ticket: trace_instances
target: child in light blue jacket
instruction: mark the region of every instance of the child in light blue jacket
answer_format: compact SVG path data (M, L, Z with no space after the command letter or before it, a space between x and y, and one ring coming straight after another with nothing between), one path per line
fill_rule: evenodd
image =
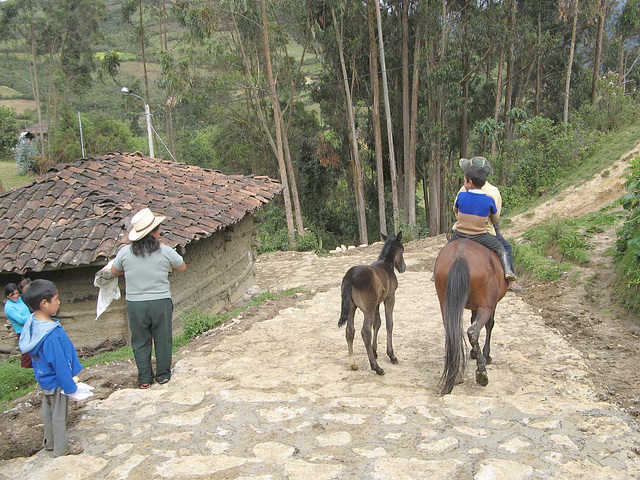
M35 377L44 394L42 405L44 432L43 447L49 451L53 451L55 456L82 454L83 446L70 444L67 435L68 394L73 393L78 389L74 378L82 369L74 347L61 324L53 315L57 314L60 302L55 284L47 280L34 280L24 294L24 301L33 311L23 327L19 341L19 347L23 353L30 353Z

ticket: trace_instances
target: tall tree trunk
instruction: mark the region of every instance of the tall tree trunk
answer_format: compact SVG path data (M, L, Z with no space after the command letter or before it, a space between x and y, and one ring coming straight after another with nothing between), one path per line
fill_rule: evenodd
M380 96L378 63L377 54L377 46L375 37L374 14L373 12L374 4L372 0L367 0L367 6L368 22L369 44L370 80L373 94L372 111L372 117L374 137L377 180L378 204L380 231L383 235L388 235L386 221L386 207L384 181L383 150L380 117Z
M48 166L48 160L46 152L44 137L44 130L41 107L40 91L37 66L37 59L35 43L35 35L33 21L32 3L29 0L30 20L30 39L31 53L33 76L33 90L36 107L38 121L40 128L40 132L41 159L38 166L40 170L38 173L44 172Z
M542 89L541 60L540 48L541 42L541 16L542 15L538 14L538 30L537 34L538 38L538 51L536 54L536 87L535 91L534 114L536 116L538 116L540 111L541 93Z
M344 57L343 45L341 32L336 17L334 8L332 7L331 12L334 25L340 60L342 71L349 123L350 134L355 177L356 195L356 206L358 215L359 235L361 244L368 244L368 239L364 195L364 179L357 142L357 133L355 123L355 116Z
M293 201L294 216L297 230L299 235L304 235L304 226L301 208L297 186L296 177L289 145L287 125L281 116L282 128L282 136L285 159L292 199ZM280 108L279 99L278 101L278 108Z
M398 186L393 137L393 132L390 108L389 93L386 66L381 16L380 9L380 0L376 0L376 11L379 45L383 84L383 88L388 141L390 170L392 194L394 229L396 233L399 228L399 215Z
M468 129L468 109L470 74L471 67L470 64L470 55L468 41L468 12L469 0L465 0L465 2L462 13L463 33L463 41L462 45L463 53L463 61L464 75L462 87L463 92L462 99L461 114L460 135L461 147L460 156L466 159L467 155Z
M625 56L625 47L624 49L625 42L625 38L621 34L620 39L620 50L619 57L618 78L618 82L617 84L618 88L622 88L624 94L625 80L624 62Z
M404 174L403 200L402 204L407 215L410 208L410 189L414 188L413 196L415 199L415 188L410 185L412 180L408 174L410 160L410 93L409 70L409 22L408 18L409 0L402 0L401 13L400 11L402 35L401 45L402 55L402 109L403 131L403 162L404 166L403 170Z
M269 43L269 39L265 0L261 0L262 16L265 56L265 64L270 88L276 136L277 156L283 189L286 219L288 231L290 248L295 249L295 232L288 180L287 171L284 157L281 125L280 112L275 83L272 71Z
M505 102L504 115L506 126L506 138L507 144L511 142L512 136L512 123L507 113L512 109L513 92L515 80L514 65L515 18L516 5L514 0L509 0L509 7L507 29L508 42L507 53L507 70L505 84Z
M285 121L284 111L281 117L282 125L283 144L287 169L293 204L294 214L297 230L300 236L304 234L304 225L295 172L291 155L288 137L288 131L292 116L292 109L296 88L290 63L286 62L290 91L290 97L289 102L286 108L289 112L288 121ZM276 19L282 40L283 47L285 51L285 58L290 58L287 49L287 42L278 18L276 13ZM307 38L305 38L305 42L298 69L299 74L304 60L307 44Z
M501 102L502 80L502 75L504 58L506 39L506 31L503 35L500 50L499 58L497 67L496 90L493 119L497 122L499 117ZM494 136L491 142L491 157L495 157L496 151L496 140ZM505 26L506 24L506 17L505 19Z
M593 68L592 80L591 103L594 106L597 102L597 91L602 52L603 35L605 20L606 22L607 0L600 0L600 5L598 15L598 29Z
M409 162L404 176L409 178L407 191L408 203L408 220L410 225L417 225L416 208L416 153L418 120L418 105L419 83L419 69L421 45L421 30L419 25L416 30L416 36L414 48L413 76L411 102L410 137Z
M569 57L566 76L565 85L564 100L563 123L567 125L569 114L569 107L570 87L572 67L575 49L578 16L579 8L579 0L574 0L573 23Z

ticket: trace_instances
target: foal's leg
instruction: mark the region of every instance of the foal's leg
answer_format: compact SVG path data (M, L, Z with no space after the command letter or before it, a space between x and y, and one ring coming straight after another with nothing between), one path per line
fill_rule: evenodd
M364 320L361 332L370 363L371 369L380 375L384 375L384 371L377 363L372 346L372 330L375 319L375 309L369 309L364 312Z
M347 318L346 328L345 330L346 334L346 338L348 346L349 359L349 363L352 370L358 370L358 367L355 361L353 353L353 344L355 331L354 320L355 312L357 307L353 301L351 301L350 307Z
M479 337L479 333L483 327L487 324L492 315L492 311L482 310L478 310L476 317L474 321L467 331L468 336L477 362L476 377L476 382L480 385L485 387L488 383L488 377L486 371L486 360L480 348L478 339Z
M395 302L395 294L391 293L384 301L385 307L385 314L387 337L387 354L391 360L392 364L397 364L398 360L394 353L392 343L393 319L393 310Z
M378 358L377 351L377 343L379 330L381 325L380 306L378 305L375 310L375 315L373 325L373 335L372 348L374 355L376 359Z

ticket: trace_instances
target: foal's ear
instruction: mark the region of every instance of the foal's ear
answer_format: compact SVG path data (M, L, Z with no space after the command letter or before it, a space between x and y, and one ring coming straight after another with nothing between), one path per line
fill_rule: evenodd
M396 238L400 243L402 240L402 231L399 231L396 237Z
M384 233L380 232L381 237L383 241L386 241L387 240L387 236Z

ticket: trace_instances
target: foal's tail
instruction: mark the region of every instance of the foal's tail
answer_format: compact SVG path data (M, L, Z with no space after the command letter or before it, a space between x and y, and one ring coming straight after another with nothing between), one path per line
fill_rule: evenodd
M466 362L464 335L462 319L463 319L463 311L469 295L470 277L469 265L465 258L457 258L451 266L448 276L446 288L446 296L444 306L444 324L446 337L445 346L445 366L440 382L442 395L449 394L452 390L458 376L464 373Z
M351 272L350 270L343 279L341 289L341 314L338 322L338 326L342 328L347 321L348 316L351 304L352 285L351 278Z

